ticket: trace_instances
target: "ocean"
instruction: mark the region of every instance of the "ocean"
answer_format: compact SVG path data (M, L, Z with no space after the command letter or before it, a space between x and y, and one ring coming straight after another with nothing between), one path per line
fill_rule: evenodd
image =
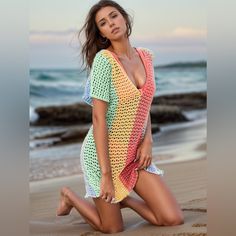
M34 109L37 107L42 106L71 104L78 102L82 102L82 97L84 90L85 83L87 78L86 72L81 72L77 69L30 69L30 120L32 121L37 118ZM206 91L207 87L207 77L206 62L202 61L201 62L177 63L154 67L155 79L157 88L156 95L157 96L168 94L191 92L200 91Z

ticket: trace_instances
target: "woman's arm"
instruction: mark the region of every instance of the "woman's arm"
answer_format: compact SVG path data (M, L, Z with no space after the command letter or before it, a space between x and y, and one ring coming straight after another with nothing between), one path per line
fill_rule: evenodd
M152 136L151 121L150 112L149 111L147 126L143 141L144 142L154 143L153 142Z
M103 175L111 175L111 169L109 157L108 140L108 132L106 120L107 103L104 101L99 100L95 98L93 98L93 109L92 113L93 131L98 159L100 165L101 171Z
M112 203L113 200L115 196L115 191L112 178L112 173L110 164L108 142L108 132L106 120L107 104L106 102L95 98L93 98L93 113L92 117L93 123L93 131L98 159L101 171L100 193L100 197L106 201Z
M153 141L152 138L151 121L150 113L149 112L148 118L147 125L143 140L140 144L137 150L135 162L136 161L140 162L138 164L137 170L140 169L146 168L147 167L151 164L152 152L152 145Z

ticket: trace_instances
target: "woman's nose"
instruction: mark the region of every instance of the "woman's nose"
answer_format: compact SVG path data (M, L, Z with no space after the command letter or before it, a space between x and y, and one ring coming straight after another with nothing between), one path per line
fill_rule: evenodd
M115 23L111 20L108 21L109 26L113 26L114 24Z

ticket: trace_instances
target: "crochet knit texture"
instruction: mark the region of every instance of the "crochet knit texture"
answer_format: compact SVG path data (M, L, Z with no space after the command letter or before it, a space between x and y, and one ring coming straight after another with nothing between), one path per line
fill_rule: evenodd
M138 177L138 171L134 169L138 167L138 161L134 162L138 146L142 141L144 137L151 105L156 89L153 64L153 55L152 51L146 48L137 47L136 49L144 66L146 74L146 80L142 88L137 88L129 78L117 56L107 49L103 49L96 53L92 66L90 75L87 79L83 96L83 101L93 107L92 98L100 99L108 103L108 107L106 115L106 119L108 131L108 143L109 157L111 166L113 183L115 190L115 202L120 202L131 192L135 185ZM92 124L81 146L80 160L84 178L86 191L85 198L90 197L99 197L100 193L100 188L101 172L96 150L95 140L93 134L93 126ZM165 172L152 163L145 170L152 173L163 176Z

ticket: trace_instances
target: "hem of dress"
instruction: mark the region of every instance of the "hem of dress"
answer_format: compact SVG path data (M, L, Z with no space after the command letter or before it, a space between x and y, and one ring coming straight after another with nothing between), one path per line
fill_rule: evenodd
M165 171L156 167L157 169L158 170L153 170L146 168L144 168L144 170L150 173L151 173L159 175L164 176L165 172Z
M164 172L165 174L164 170L160 169L156 167L157 169L158 170L153 170L153 171L147 168L143 169L146 171L150 173L156 174L157 175L164 176ZM99 198L99 196L95 195L96 194L86 193L84 196L84 198ZM133 191L133 187L132 189L128 191L128 192L121 200L112 202L113 203L118 203L120 202L128 196L131 195L129 194Z
M84 198L89 198L90 197L94 198L98 198L99 196L94 195L86 193L84 196Z
M164 170L160 169L154 165L154 169L153 166L153 164L152 164L148 167L143 169L146 171L150 173L152 173L160 176L164 176L164 172L165 174ZM128 196L129 196L131 192L132 192L135 185L130 189L129 189L127 194L120 200L116 202L116 203L120 202ZM135 184L136 184L138 178L137 177ZM136 171L138 171L137 169Z
M108 103L109 103L109 100L107 99L94 94L91 94L91 97L104 101Z

